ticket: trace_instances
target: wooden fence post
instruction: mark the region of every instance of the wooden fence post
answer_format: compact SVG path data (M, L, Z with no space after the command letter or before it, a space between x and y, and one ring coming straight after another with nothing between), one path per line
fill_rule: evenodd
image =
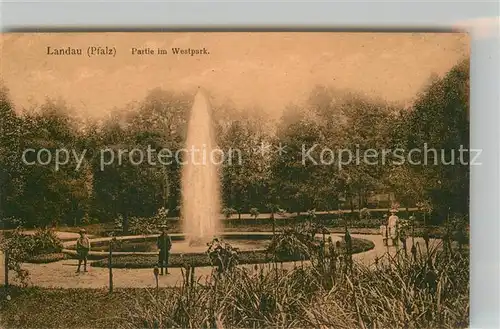
M9 254L8 249L7 247L4 251L5 272L5 285L4 285L6 290L8 289L9 285Z
M153 272L155 277L156 287L156 298L158 298L159 290L159 279L158 281L159 270L158 266L155 266Z
M112 254L113 240L110 241L109 249L108 260L109 278L109 293L111 294L113 291L113 282L112 263Z
M275 236L275 230L276 232L275 228L276 224L275 222L274 211L272 211L271 214L272 225L272 229L273 237Z

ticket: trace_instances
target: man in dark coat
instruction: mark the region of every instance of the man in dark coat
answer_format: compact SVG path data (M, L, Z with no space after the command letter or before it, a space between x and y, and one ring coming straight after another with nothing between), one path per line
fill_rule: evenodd
M170 237L167 232L165 227L162 227L162 232L159 236L157 242L157 246L159 250L159 261L160 275L164 275L164 269L163 269L165 266L165 274L169 274L168 270L168 266L169 254L172 246L172 242Z

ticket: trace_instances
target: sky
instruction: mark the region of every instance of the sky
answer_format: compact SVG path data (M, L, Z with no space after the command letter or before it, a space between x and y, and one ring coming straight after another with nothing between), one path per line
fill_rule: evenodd
M401 104L409 104L429 80L431 74L443 75L470 53L469 36L463 33L355 33L313 32L302 33L280 32L270 33L214 32L128 33L3 33L0 39L1 62L0 75L16 108L26 108L44 102L46 98L61 99L85 115L102 116L115 107L120 108L131 102L143 99L149 91L157 87L178 91L188 91L201 85L216 102L230 101L238 107L261 107L272 116L278 116L288 104L304 101L316 84L321 84L340 89L347 89ZM190 48L206 48L210 54L197 56L159 55L132 55L133 47L140 49L148 47L155 50L160 47L169 50L173 47ZM52 48L71 47L83 49L83 56L47 56L47 46ZM110 47L116 50L115 56L86 56L88 46Z

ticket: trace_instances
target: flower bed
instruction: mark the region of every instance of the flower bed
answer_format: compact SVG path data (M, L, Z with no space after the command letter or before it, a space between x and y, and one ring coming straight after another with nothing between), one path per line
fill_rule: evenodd
M158 257L153 255L122 255L112 258L113 268L152 268L157 265ZM183 267L186 263L196 267L203 266L210 266L212 265L206 253L188 253L184 254L171 254L169 261L169 267ZM238 253L238 260L239 264L252 264L267 263L272 261L272 255L267 253L264 251L243 251ZM353 253L361 253L373 249L375 245L371 241L357 238L353 238ZM91 266L96 267L108 267L108 260L106 259L91 262ZM277 259L278 262L299 261L302 259L286 257L282 259Z

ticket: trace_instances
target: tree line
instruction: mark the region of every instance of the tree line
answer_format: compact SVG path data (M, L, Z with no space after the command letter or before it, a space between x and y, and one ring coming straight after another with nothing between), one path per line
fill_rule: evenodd
M244 214L256 209L262 212L274 212L278 207L297 214L311 209L322 210L364 208L373 193L393 192L401 206L411 207L424 203L432 205L433 216L440 221L449 211L464 215L468 214L469 166L460 164L450 165L441 163L426 165L380 163L374 164L352 161L339 167L337 159L325 166L303 161L304 150L319 144L333 150L385 150L422 148L425 143L436 150L444 150L443 158L450 159L458 156L457 149L469 147L469 59L456 64L444 77L434 77L418 95L410 109L352 92L346 92L323 86L315 86L306 102L288 106L277 124L271 124L263 111L256 109L239 109L229 104L219 105L213 108L214 127L217 143L222 150L240 149L242 162L220 165L221 195L223 206ZM29 226L45 226L53 224L79 225L83 223L111 221L119 217L151 217L162 207L169 210L169 216L178 216L180 209L180 181L182 165L174 161L166 165L134 164L125 156L120 164L115 161L101 170L97 151L104 149L166 148L174 152L183 148L193 95L154 88L143 100L112 111L107 118L99 120L84 118L61 101L48 100L43 104L27 110L15 111L7 89L4 85L0 92L0 181L0 213L4 226L19 222ZM84 165L76 171L74 158L56 171L53 166L24 164L21 157L26 148L55 150L62 148L82 153L86 149ZM322 148L318 147L308 154L318 160ZM258 152L264 145L272 145L270 152ZM271 151L279 145L284 145L284 152ZM394 155L388 154L386 159L394 161ZM29 155L34 161L35 153Z

